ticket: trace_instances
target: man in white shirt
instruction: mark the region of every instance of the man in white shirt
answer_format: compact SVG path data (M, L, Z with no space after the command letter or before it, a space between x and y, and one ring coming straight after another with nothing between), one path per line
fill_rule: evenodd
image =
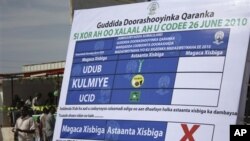
M48 113L49 112L47 108L45 108L44 107L43 112L40 117L40 121L42 126L42 135L43 141L47 141L46 137L47 139L46 132L46 120Z
M36 95L32 100L32 108L34 111L35 113L36 109L35 107L37 106L41 106L41 95L42 97L41 93L36 93Z
M33 134L35 133L35 127L36 129L35 123L33 119L33 118L28 115L28 108L27 106L23 106L22 108L21 106L21 118L20 116L17 120L14 128L13 131L17 133L18 139L18 141L33 141L33 136L34 138Z

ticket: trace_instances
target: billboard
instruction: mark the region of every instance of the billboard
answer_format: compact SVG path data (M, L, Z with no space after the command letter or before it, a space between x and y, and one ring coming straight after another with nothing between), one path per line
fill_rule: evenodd
M241 98L246 97L242 92L243 79L245 72L249 38L249 1L196 1L192 0L180 1L171 0L167 1L157 1L75 11L68 51L63 82L57 115L56 127L53 140L86 140L139 141L149 141L153 140L162 141L192 141L196 140L209 141L229 141L229 125L237 123L237 119L242 116L239 112Z

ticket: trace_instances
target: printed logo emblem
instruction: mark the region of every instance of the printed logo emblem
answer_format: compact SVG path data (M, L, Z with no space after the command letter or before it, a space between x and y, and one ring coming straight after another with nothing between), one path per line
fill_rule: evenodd
M132 91L130 94L130 102L139 102L141 93L140 91Z
M250 129L250 126L248 125L230 125L230 141L246 141L250 140L248 139L250 136L250 131L249 133Z
M149 15L154 15L155 14L157 9L159 8L159 4L157 2L154 2L150 3L149 7L148 5Z
M214 37L215 41L213 43L217 45L219 45L223 43L224 36L224 32L223 31L219 31L217 32L216 32Z
M141 87L144 82L144 77L142 75L138 74L139 75L136 75L132 78L131 83L134 88L137 88Z
M138 72L141 72L143 62L145 61L143 60L139 60L139 65Z

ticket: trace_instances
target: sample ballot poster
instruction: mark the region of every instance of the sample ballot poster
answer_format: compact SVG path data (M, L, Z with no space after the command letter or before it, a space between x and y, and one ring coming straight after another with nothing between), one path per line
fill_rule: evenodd
M192 0L156 1L75 11L69 45L63 82L57 114L56 124L53 141L76 141L80 140L89 141L211 141L229 141L229 128L231 124L237 124L237 119L241 116L239 112L242 87L244 76L248 49L249 35L249 24L250 6L249 1L224 1L206 0L202 1Z

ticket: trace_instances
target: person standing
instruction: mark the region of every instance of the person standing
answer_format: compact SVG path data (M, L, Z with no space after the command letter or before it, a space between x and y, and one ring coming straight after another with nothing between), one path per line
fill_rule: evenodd
M12 125L14 127L18 118L21 116L21 109L24 105L24 102L23 104L20 100L20 102L17 102L16 105L16 110L15 108L12 112L11 110L11 117L13 122ZM16 131L14 134L14 140L17 141L18 141L18 136Z
M45 129L47 140L47 141L51 141L53 140L53 136L55 124L55 119L54 114L56 111L55 107L51 106L49 109L49 113L46 118L46 125Z
M13 130L17 135L18 141L33 141L35 131L36 127L35 123L32 117L29 116L28 111L28 107L26 106L22 106L21 109L21 117L18 118L15 125Z
M26 106L31 107L32 103L32 97L31 96L25 101L25 105L28 105Z
M44 141L42 137L42 125L40 120L40 116L38 116L35 122L37 129L36 127L35 134L35 141Z
M48 112L49 112L47 108L44 108L43 111L42 115L41 113L40 119L42 130L42 137L43 141L47 141L46 132L46 118L48 114Z
M41 106L41 100L42 94L40 93L36 93L36 95L32 100L32 108L35 113L40 110L36 109L41 107L38 106Z

